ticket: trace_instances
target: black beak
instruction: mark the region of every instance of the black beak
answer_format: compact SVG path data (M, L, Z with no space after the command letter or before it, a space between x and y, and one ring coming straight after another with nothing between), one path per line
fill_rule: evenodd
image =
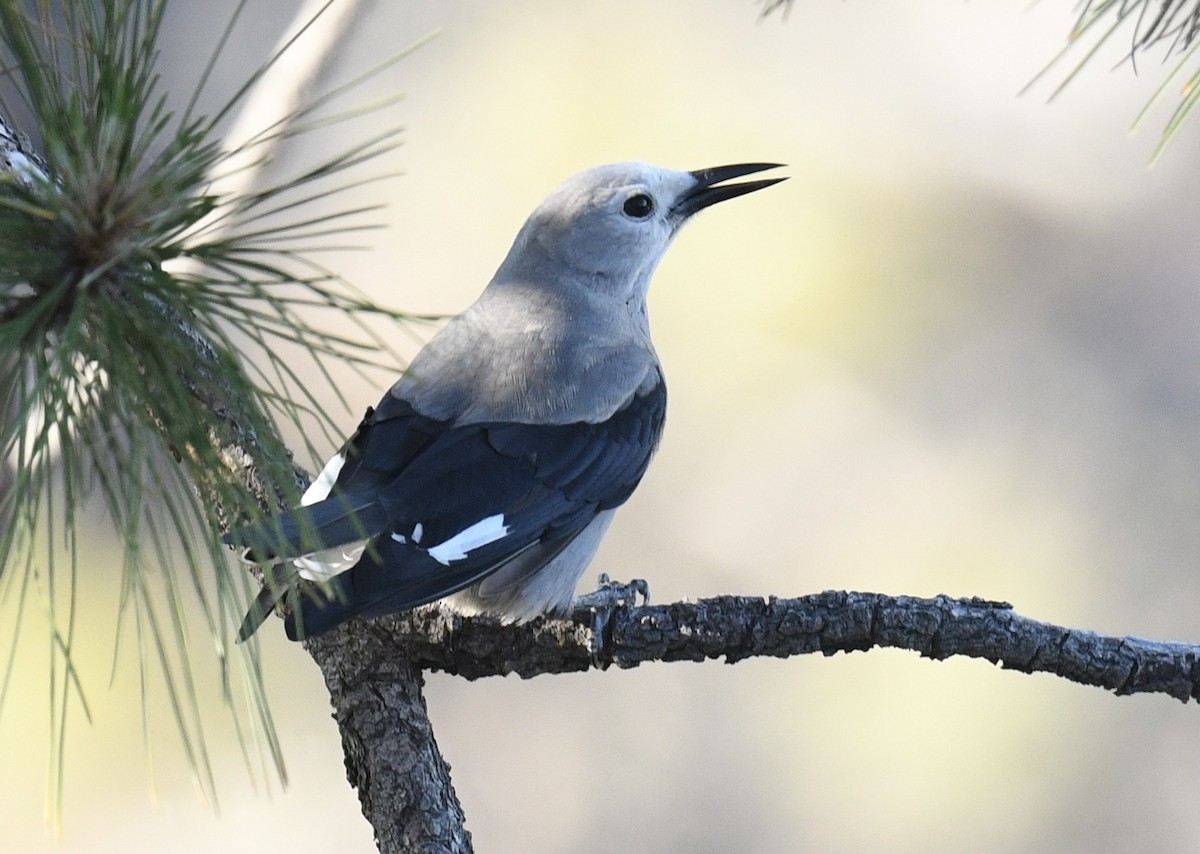
M758 172L780 167L784 164L764 163L754 163L716 167L690 172L697 182L674 206L672 213L681 221L710 205L765 188L783 181L786 177L752 181L734 184L722 183L730 180Z

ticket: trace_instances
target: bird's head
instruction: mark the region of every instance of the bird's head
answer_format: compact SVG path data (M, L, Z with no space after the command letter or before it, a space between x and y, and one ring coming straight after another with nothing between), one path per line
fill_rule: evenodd
M784 177L727 184L736 178L773 168L780 164L755 163L724 166L690 172L669 170L636 161L597 167L570 178L553 191L527 219L496 279L510 278L556 287L580 285L626 301L644 301L652 274L679 228L700 209L783 181Z

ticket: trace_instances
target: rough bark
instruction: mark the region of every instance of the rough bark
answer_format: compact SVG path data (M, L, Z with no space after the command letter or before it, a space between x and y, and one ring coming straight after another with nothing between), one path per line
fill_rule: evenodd
M423 670L437 670L472 679L513 673L523 677L617 667L630 668L651 661L698 661L721 658L732 664L752 656L787 657L816 651L826 655L884 647L907 649L938 661L956 655L978 658L1021 672L1044 672L1120 694L1161 693L1183 701L1200 698L1200 646L1112 636L1040 622L1018 614L1006 603L971 598L887 596L873 593L831 591L790 599L727 596L655 606L622 606L603 612L582 609L566 620L539 619L523 625L505 625L489 618L467 618L432 607L369 622L356 620L306 645L323 672L342 735L348 779L357 788L364 814L374 827L380 852L468 852L472 847L444 759L439 755L421 692Z
M450 781L449 767L438 750L423 695L423 667L407 658L403 646L391 645L392 638L379 633L372 625L357 620L352 627L343 627L304 644L323 674L341 734L348 783L356 789L364 817L372 824L379 851L383 854L468 854L473 850L460 805ZM219 397L219 382L211 388L188 388L192 394L211 403L213 412L222 421L223 457L230 461L231 472L243 482L266 509L278 508L280 493L263 478L259 444L235 411ZM180 334L193 344L197 361L216 367L212 351L194 330L180 321ZM301 490L310 480L299 468L293 468Z
M344 627L304 644L322 672L340 730L348 782L357 790L364 817L371 823L381 854L469 854L473 850L460 805L450 781L450 769L438 750L423 695L423 667L406 656L403 646L392 646L390 637L381 634L370 624L355 620L354 626ZM279 491L262 477L261 449L234 407L226 406L217 382L210 388L188 388L193 395L212 404L211 409L222 423L222 455L229 462L232 475L240 479L266 509L278 509ZM210 346L192 329L180 321L180 334L192 343L196 357L203 365L215 364ZM292 467L300 487L305 488L310 480L300 468Z
M396 648L387 634L373 630L371 625L360 623L349 629L339 629L305 644L323 673L341 734L347 778L357 791L364 816L372 825L379 851L461 854L472 851L470 836L465 829L463 812L451 784L448 767L438 750L422 693L423 679L422 668L407 657L403 646Z
M390 637L386 644L418 668L449 672L469 679L514 673L524 677L616 666L628 669L650 661L694 661L723 658L730 664L752 656L785 657L818 651L826 655L884 647L907 649L936 660L959 656L984 659L1007 669L1051 674L1082 684L1104 688L1119 694L1162 693L1185 702L1200 697L1200 646L1104 635L1037 621L1016 613L1009 604L973 598L888 596L874 593L829 591L791 599L728 596L656 606L620 606L598 619L594 611L579 611L569 620L537 620L521 626L505 626L491 619L467 618L430 609L377 621L375 630ZM355 621L349 631L360 632L367 626Z

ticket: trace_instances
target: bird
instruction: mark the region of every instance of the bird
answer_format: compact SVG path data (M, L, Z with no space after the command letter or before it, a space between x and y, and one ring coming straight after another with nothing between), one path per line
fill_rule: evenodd
M650 334L646 299L652 276L679 229L701 209L784 181L781 177L734 181L783 164L747 163L680 172L636 161L594 167L563 182L530 214L497 271L478 299L431 338L302 495L301 507L225 533L223 540L270 570L237 636L248 639L286 595L285 631L292 641L317 636L354 617L374 618L442 600L461 614L492 614L510 623L570 612L576 588L620 505L630 497L645 473L663 432L667 400L665 377Z

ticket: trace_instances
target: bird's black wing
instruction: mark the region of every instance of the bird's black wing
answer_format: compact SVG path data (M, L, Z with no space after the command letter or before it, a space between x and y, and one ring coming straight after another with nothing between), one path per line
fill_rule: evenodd
M246 547L248 559L258 562L293 558L316 551L376 536L388 527L392 512L383 500L383 488L392 482L450 426L447 422L428 418L415 411L411 405L388 393L376 408L368 408L355 432L337 453L344 461L329 496L323 500L305 507L295 508L257 523L230 531L223 536L224 543Z
M380 487L375 505L386 509L389 521L354 568L336 578L337 596L324 607L306 607L302 618L304 634L315 635L354 615L373 616L400 611L450 595L491 573L515 557L535 550L551 560L601 512L619 506L628 498L644 474L662 432L667 391L661 381L633 398L605 421L558 424L485 423L449 426L422 446L387 485L374 480L384 467L374 461L373 434L362 445L358 472L346 482L347 492L367 476ZM289 635L295 632L293 618L289 618Z

